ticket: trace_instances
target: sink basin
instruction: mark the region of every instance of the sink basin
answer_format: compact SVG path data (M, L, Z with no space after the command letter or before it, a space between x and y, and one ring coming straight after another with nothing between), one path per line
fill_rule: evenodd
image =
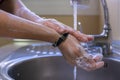
M2 80L74 80L73 72L74 68L74 66L69 65L66 61L62 56L59 50L51 47L51 44L50 46L42 45L34 45L32 46L26 46L19 49L14 52L16 54L14 54L5 60L0 63L0 74L2 78ZM88 72L80 68L77 68L77 80L120 80L120 75L119 77L120 71L120 59L119 57L120 55L116 55L116 53L114 56L110 56L103 59L105 61L105 65L104 67L97 70Z
M18 62L10 66L6 69L6 73L7 77L11 78L9 79L5 79L6 80L10 80L10 79L17 80L72 80L74 79L73 74L74 67L70 65L67 63L66 62L62 56L49 56L47 57L42 57L30 59ZM119 77L120 71L119 66L120 68L120 62L111 58L106 58L108 59L104 59L105 63L106 63L104 67L100 69L93 71L88 72L80 68L77 68L77 80L120 80L120 75Z
M60 57L53 57L39 58L25 61L21 63L19 63L9 68L8 73L9 76L16 80L73 80L73 67L66 63L64 59L63 58L59 56Z

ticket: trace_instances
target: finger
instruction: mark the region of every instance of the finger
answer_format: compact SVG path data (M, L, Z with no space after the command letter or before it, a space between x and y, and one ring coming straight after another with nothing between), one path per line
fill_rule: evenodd
M70 32L66 29L64 28L61 28L57 29L57 32L61 34L67 33Z
M102 54L98 54L94 56L93 59L97 62L102 60L103 56Z
M104 66L104 62L102 60L101 62L97 62L96 65L96 69L98 69Z
M79 31L77 32L78 34L78 39L82 37L80 36L84 37L85 40L86 38L86 42L89 41L94 40L94 37L92 35L88 35L84 34Z
M95 61L91 59L89 60L87 60L83 58L83 59L79 61L79 60L76 62L78 67L80 67L86 70L86 71L90 71L95 70L101 68L104 64L104 62L103 61L99 62L96 63Z
M89 41L86 39L88 38L82 35L81 34L79 31L71 30L70 31L69 30L70 34L74 36L75 37L77 37L75 38L79 40L80 41L85 42Z
M87 35L82 34L80 31L76 31L78 32L75 32L75 34L78 40L85 42L89 41L88 40L86 36Z
M104 62L102 61L100 62L99 62L91 64L90 65L88 68L90 70L95 70L100 68L104 66Z
M88 58L87 59L88 64L89 63L93 63L98 62L102 60L103 56L102 54L90 55L92 54L84 54L84 57Z
M93 64L94 63L89 63L85 61L81 60L82 61L76 61L78 67L80 67L87 71L92 71L90 70L96 69L96 67L95 63Z
M99 68L103 66L103 60L102 62L101 60L103 56L96 54L98 55L93 56L93 59L88 59L88 62L86 62L90 65L89 66L88 68L91 70L94 70ZM97 61L101 61L100 63Z
M94 36L90 35L87 35L88 41L94 40Z
M93 57L88 56L85 58L82 59L84 60L82 64L83 66L83 68L84 66L86 70L89 71L97 69L96 68L96 63L94 59L91 58Z

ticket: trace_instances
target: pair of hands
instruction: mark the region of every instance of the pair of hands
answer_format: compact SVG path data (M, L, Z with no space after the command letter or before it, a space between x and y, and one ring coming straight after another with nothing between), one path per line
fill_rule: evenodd
M101 61L102 56L98 55L92 56L90 54L86 53L86 52L82 46L81 47L80 42L86 42L90 41L94 39L92 36L84 34L79 31L75 31L75 30L66 25L61 23L58 21L54 19L44 19L39 23L41 23L46 26L53 29L60 34L66 33L66 32L70 33L70 34L66 40L59 46L59 48L61 51L64 57L70 64L75 65L84 69L88 71L93 70L100 68L105 64L103 63L105 62Z

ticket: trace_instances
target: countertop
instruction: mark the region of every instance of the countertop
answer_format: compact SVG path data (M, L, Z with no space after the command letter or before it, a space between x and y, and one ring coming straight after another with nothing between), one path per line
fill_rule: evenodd
M4 45L0 46L0 62L10 55L14 53L13 52L17 51L18 50L23 47L31 45L37 45L44 44L48 44L46 42L36 41L20 41L22 42L18 41L12 41L14 42L10 42Z
M18 42L13 42L5 45L2 45L0 48L0 61L1 61L9 55L14 51L23 46L25 46L25 44L23 44L23 42L18 43L20 42L16 43Z

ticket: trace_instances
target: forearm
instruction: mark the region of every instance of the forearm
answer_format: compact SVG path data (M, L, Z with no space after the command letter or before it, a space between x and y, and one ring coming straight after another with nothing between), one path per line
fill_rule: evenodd
M16 15L29 20L37 23L42 24L50 28L55 30L57 33L62 34L68 32L75 37L80 41L84 41L85 42L90 41L94 39L92 36L90 36L80 33L80 31L76 31L72 28L54 19L43 19L34 13L32 12L28 9L27 9L25 5L23 4L21 4L23 3L19 0L16 2L19 6L20 7L16 8Z
M36 22L39 20L44 20L42 18L37 15L25 6L21 1L22 0L18 0L14 3L18 4L14 6L16 6L16 11L15 9L14 14L20 17L27 19L31 21Z
M41 18L41 17L37 15L33 12L27 8L26 7L23 7L19 8L15 14L16 15L20 17L24 18L31 21L36 22L43 20L43 18Z
M49 27L57 31L57 32L60 33L60 30L56 30L57 29L57 27L61 27L61 29L63 29L66 28L70 30L71 29L72 30L71 28L68 27L67 25L65 25L60 22L54 19L44 19L39 16L26 7L21 1L21 0L17 0L15 3L18 5L15 5L16 7L15 7L16 9L14 10L14 14L20 17L25 18L26 19L37 23L36 23L43 24L43 25L46 25L47 27ZM51 27L51 25L53 26ZM47 23L46 23L47 20ZM49 23L51 23L49 24ZM45 23L44 22L45 22ZM48 24L47 24L48 23ZM53 24L53 25L52 24Z
M1 10L0 11L0 18L1 16L0 22L1 26L0 24L0 36L8 37L19 38L32 39L36 40L40 40L50 42L55 42L60 36L57 32L43 25L35 23L31 21L21 18L5 12Z

